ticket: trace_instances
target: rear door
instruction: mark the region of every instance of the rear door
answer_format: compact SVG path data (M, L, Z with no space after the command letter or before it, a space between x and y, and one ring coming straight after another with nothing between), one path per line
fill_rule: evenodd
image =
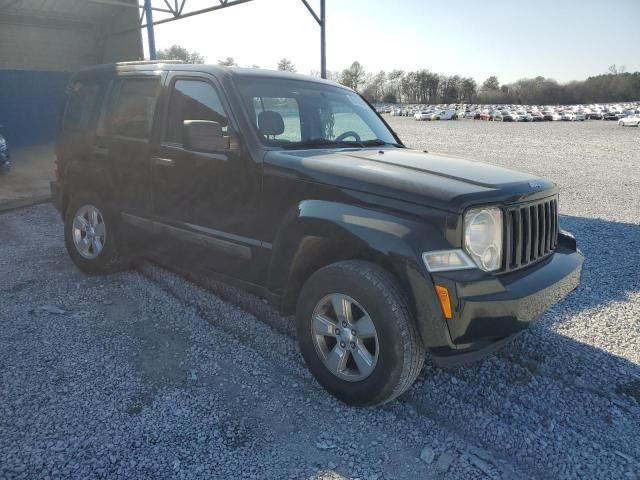
M158 101L162 86L162 73L138 71L118 76L112 81L97 130L97 136L92 150L97 162L104 166L105 182L108 182L108 193L114 207L121 212L127 212L142 216L149 215L151 194L150 183L152 145L155 141L152 137L153 127L157 114Z

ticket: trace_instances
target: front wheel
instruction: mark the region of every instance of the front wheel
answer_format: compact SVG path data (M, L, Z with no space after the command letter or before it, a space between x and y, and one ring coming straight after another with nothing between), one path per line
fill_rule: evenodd
M407 390L415 381L423 365L425 351L406 301L395 279L390 273L374 264L362 261L346 261L330 265L319 270L306 282L299 297L297 309L297 334L302 354L312 374L325 389L342 401L350 405L365 406L379 405L392 400Z

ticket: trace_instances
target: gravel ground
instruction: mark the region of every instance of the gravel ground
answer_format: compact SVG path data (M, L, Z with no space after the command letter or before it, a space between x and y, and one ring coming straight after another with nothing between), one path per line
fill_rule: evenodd
M46 196L50 194L49 183L54 177L54 170L53 166L54 150L52 145L45 144L29 147L12 148L11 153L12 167L8 174L0 175L0 203L13 202L36 197Z
M498 124L470 121L421 123L405 118L389 119L409 146L467 156L545 175L561 184L562 227L574 231L586 258L582 287L565 301L550 310L536 326L494 356L468 367L444 370L428 362L414 387L398 400L376 410L345 407L324 392L308 374L297 349L289 319L282 318L260 299L226 286L201 279L194 283L154 265L142 262L130 271L104 278L87 277L74 268L64 250L59 216L49 204L0 215L0 478L293 478L298 479L403 478L640 478L640 251L639 200L640 130L598 122L579 124Z

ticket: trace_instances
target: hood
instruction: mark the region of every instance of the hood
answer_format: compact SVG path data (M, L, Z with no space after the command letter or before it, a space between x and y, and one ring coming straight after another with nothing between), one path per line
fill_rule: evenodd
M366 149L271 151L265 156L265 167L274 173L304 180L388 197L459 213L471 205L487 203L500 203L509 204L546 197L558 192L554 183L529 174L515 171L481 162L463 159L443 154L427 153L409 149L391 148L379 149Z

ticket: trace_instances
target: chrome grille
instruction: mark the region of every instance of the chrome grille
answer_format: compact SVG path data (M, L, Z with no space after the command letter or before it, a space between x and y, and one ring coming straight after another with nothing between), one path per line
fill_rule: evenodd
M552 254L557 245L558 233L558 198L556 196L551 198L507 208L505 212L505 257L502 271L512 271L535 263Z

